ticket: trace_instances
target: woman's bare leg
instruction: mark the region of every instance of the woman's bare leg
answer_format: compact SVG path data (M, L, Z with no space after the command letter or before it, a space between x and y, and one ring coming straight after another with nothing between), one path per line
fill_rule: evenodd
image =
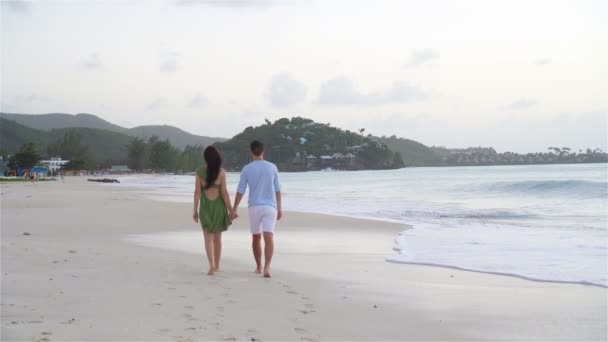
M205 249L209 264L209 268L208 275L213 275L214 273L215 266L214 259L214 238L213 233L210 233L203 229L204 237L204 241Z
M218 232L213 234L214 246L214 263L215 266L214 271L219 273L220 267L219 268L221 253L222 248L222 244L221 240L222 232Z

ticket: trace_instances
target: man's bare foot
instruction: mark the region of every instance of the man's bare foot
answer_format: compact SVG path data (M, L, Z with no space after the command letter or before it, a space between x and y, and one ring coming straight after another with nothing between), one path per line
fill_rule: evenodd
M207 274L208 275L214 275L214 269L212 268L210 268Z
M262 272L262 271L261 267L257 267L254 271L254 273L261 274Z
M270 278L272 277L271 273L269 269L264 269L264 275L262 275L266 278Z

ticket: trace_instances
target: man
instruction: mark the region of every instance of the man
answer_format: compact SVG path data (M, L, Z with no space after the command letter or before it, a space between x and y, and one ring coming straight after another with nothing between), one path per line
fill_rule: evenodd
M233 208L235 213L248 186L250 190L249 199L249 214L250 228L252 236L252 247L256 265L255 273L262 273L261 258L261 240L263 236L265 245L264 252L265 261L263 271L264 277L271 278L270 265L274 249L273 235L276 222L281 219L282 215L281 204L281 188L279 180L277 165L264 160L264 146L262 142L256 140L250 143L250 149L253 161L247 165L242 169Z

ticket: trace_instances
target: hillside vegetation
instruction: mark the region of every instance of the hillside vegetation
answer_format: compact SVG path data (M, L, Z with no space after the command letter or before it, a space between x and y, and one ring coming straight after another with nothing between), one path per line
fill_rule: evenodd
M278 120L273 123L268 120L262 125L255 127L248 127L228 141L216 144L224 155L226 167L232 170L238 170L250 161L249 144L252 140L262 140L267 147L265 155L266 159L275 163L283 170L311 170L327 168L355 170L364 169L382 169L403 167L403 162L398 153L394 153L387 145L371 137L354 132L333 127L328 124L318 123L306 118L295 117L290 119L284 118Z
M224 138L209 137L192 134L173 126L163 125L151 125L134 127L130 129L113 124L94 115L81 113L76 115L57 113L33 115L22 114L0 113L0 118L11 120L24 126L35 129L45 131L50 131L54 129L77 128L89 128L109 131L124 134L133 137L138 137L146 140L154 136L164 140L169 140L171 144L180 149L182 149L189 145L197 145L206 146L218 142L228 140Z

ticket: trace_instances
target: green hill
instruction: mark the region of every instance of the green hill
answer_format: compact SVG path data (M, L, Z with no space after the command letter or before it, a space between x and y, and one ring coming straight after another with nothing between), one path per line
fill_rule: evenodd
M113 164L125 164L127 159L127 153L126 146L131 141L132 137L125 134L98 129L90 128L66 128L62 129L56 129L49 132L50 143L62 138L67 130L75 130L80 134L83 145L88 146L88 159L96 163Z
M175 147L182 149L188 145L193 146L197 145L206 146L218 142L226 141L228 139L222 138L201 136L192 134L173 126L163 125L153 125L151 126L140 126L132 128L128 130L128 135L139 137L146 140L155 134L157 136L162 140L168 139Z
M371 137L366 137L357 133L333 127L327 124L317 123L312 120L299 117L289 119L283 118L272 123L266 119L266 124L255 127L248 127L228 141L215 144L221 150L224 155L226 167L232 170L240 170L250 159L248 148L250 141L257 139L263 141L266 146L265 158L275 163L283 170L301 171L328 168L352 170L367 169L382 169L399 167L403 166L400 158L384 144Z
M433 149L423 144L409 139L399 138L392 136L387 138L388 137L376 138L380 141L384 143L392 150L400 153L406 166L437 166L442 164L442 160L440 154Z
M139 126L130 129L113 124L94 115L81 113L76 115L59 113L31 115L29 114L22 114L0 113L0 118L11 120L30 128L45 131L50 131L54 129L75 128L87 128L105 130L128 135L134 137L139 137L145 140L154 135L158 136L162 140L167 139L175 146L181 149L188 145L200 145L204 146L227 140L223 138L200 136L186 132L174 126L162 125Z
M36 115L22 114L0 113L0 117L6 119L11 120L28 127L40 130L49 131L53 129L57 129L75 127L80 127L100 129L123 133L127 133L128 129L113 124L94 115L82 113L74 115L60 113L42 114Z
M53 157L47 153L47 147L62 138L67 130L72 130L78 132L81 138L82 144L88 147L88 159L94 163L101 163L114 164L125 163L127 156L126 146L132 138L125 134L100 129L90 128L69 128L55 129L48 131L33 129L20 124L14 121L3 118L0 118L0 149L10 154L15 153L22 144L33 143L44 158Z
M0 117L0 149L1 149L9 153L14 153L22 145L29 143L33 143L39 149L47 145L49 137L47 132L45 132L27 127L18 123L17 122Z

